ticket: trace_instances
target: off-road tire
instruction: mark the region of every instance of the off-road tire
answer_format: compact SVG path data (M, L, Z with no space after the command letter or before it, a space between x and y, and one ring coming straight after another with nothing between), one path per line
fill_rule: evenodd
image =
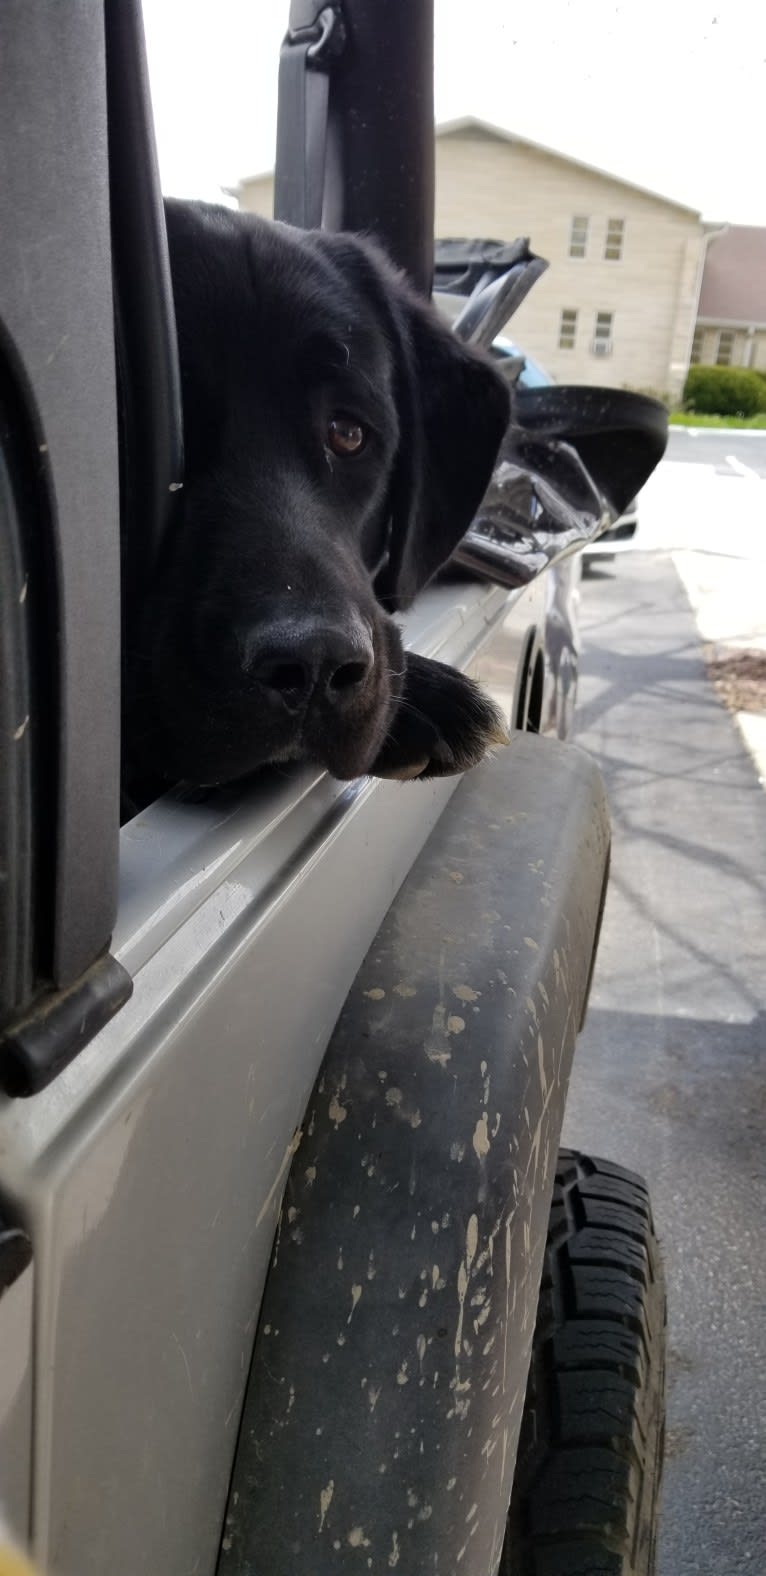
M665 1298L664 1281L646 1185L639 1177L614 1164L562 1150L557 1167L541 1289L508 1525L499 1576L653 1576L659 1491L664 1442Z

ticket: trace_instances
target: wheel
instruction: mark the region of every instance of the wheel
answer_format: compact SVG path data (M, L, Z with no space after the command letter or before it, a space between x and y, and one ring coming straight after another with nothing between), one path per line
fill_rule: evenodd
M541 1290L509 1517L499 1576L651 1576L654 1566L659 1487L663 1455L666 1304L663 1273L646 1186L640 1178L616 1165L562 1150L556 1174Z

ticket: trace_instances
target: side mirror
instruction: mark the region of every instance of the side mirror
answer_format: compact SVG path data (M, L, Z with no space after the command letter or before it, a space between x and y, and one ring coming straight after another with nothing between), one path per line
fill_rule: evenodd
M668 433L668 416L664 406L651 398L623 390L582 386L551 385L542 388L517 390L513 422L526 433L547 445L565 443L574 448L616 520L647 480L665 452Z
M511 424L502 443L493 479L476 516L453 557L453 563L485 578L510 587L526 584L554 560L588 544L616 521L647 479L663 455L667 440L668 413L658 401L622 390L550 385L538 389L515 389Z

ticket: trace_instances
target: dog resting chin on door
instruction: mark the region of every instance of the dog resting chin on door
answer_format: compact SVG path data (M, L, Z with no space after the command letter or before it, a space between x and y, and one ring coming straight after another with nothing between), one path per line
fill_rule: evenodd
M487 359L459 342L371 243L351 235L301 231L227 209L172 200L165 203L179 346L186 456L183 505L160 559L128 657L125 750L127 783L151 776L206 785L237 780L267 763L301 759L319 763L335 776L429 777L463 771L508 737L501 716L486 695L458 670L404 651L395 617L450 557L482 499L509 415L508 390Z

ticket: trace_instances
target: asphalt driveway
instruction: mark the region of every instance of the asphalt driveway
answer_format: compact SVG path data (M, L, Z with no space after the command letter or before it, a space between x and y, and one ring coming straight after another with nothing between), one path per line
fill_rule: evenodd
M721 705L705 675L697 626L677 571L669 554L634 553L583 584L583 654L578 739L601 764L611 799L614 837L613 873L589 1018L576 1056L565 1134L567 1142L616 1159L648 1177L664 1251L669 1285L669 1426L658 1576L742 1576L765 1570L766 1275L764 1271L766 1058L766 796L734 720Z

